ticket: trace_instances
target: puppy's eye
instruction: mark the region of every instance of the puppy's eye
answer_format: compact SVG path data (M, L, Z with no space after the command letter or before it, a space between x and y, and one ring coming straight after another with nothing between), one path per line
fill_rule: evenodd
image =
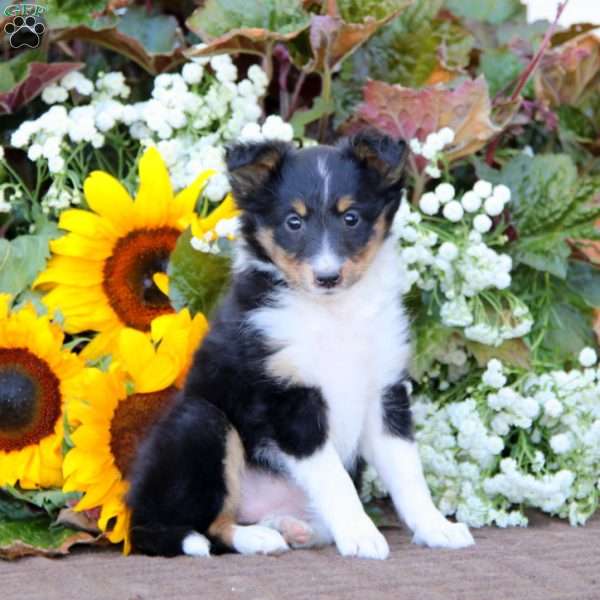
M302 228L303 223L302 219L296 214L291 214L285 219L285 224L288 229L292 231L297 231Z
M354 227L360 222L360 218L357 212L351 210L344 213L343 218L345 224L349 227Z

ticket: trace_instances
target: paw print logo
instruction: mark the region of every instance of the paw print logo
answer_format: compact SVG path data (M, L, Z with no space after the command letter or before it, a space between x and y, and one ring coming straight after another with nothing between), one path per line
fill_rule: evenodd
M26 17L16 16L13 21L6 24L4 28L5 33L9 36L9 42L11 46L16 49L22 47L37 48L41 41L41 37L45 30L44 24L36 21L36 18L30 15Z

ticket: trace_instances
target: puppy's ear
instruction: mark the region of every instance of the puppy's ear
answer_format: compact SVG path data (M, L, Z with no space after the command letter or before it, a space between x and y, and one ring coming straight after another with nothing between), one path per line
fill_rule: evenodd
M402 180L407 154L405 142L394 140L388 136L374 132L361 132L342 141L346 154L371 171L376 173L381 182L382 188L391 187L398 183Z
M240 143L227 148L225 159L228 170L230 183L235 198L241 208L246 208L248 203L279 170L284 158L292 149L289 144L277 141L269 142Z

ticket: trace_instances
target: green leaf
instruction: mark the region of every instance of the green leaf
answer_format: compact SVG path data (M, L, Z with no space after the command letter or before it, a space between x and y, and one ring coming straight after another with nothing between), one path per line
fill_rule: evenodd
M46 0L48 1L40 3L46 6L47 10L44 16L49 29L56 29L84 25L101 29L115 24L117 20L117 16L109 15L98 16L98 14L105 10L107 5L107 0Z
M594 347L596 343L590 317L577 307L571 304L558 302L551 305L547 331L541 348L560 365L568 361L572 362L582 349L587 346Z
M426 308L422 308L413 323L414 345L414 350L409 370L412 378L419 382L425 373L426 374L448 343L454 332L451 328L446 327L441 324L439 317L435 318L427 313Z
M51 516L55 516L60 510L66 506L70 500L77 500L81 495L77 493L66 493L59 489L29 490L23 490L12 487L4 488L5 493L17 500L34 506L45 511Z
M137 40L149 54L171 54L180 44L180 35L178 23L175 17L167 15L149 15L143 6L130 6L118 23L117 30L123 34Z
M90 543L97 539L92 535L66 527L52 525L52 519L43 514L27 519L12 519L5 517L0 517L0 558L13 559L30 555L45 555L50 556L66 554L71 546L77 543Z
M176 311L188 306L192 314L199 312L209 315L221 296L229 281L231 266L231 261L227 256L204 253L196 250L191 246L191 233L189 229L181 235L171 256L168 268L169 282L169 297Z
M573 292L579 295L586 303L590 308L600 308L600 268L588 262L574 260L570 262L567 277L567 282Z
M562 279L567 276L568 261L571 251L568 245L565 241L564 236L560 234L544 235L534 237L529 237L518 240L514 245L512 255L515 261L526 265L536 270L550 273Z
M516 82L525 65L521 60L514 52L507 48L486 48L481 54L479 70L485 76L490 88L490 94L494 96L502 91L509 92L511 83ZM532 97L534 93L532 80L527 83L524 92L525 96Z
M525 7L521 4L520 0L446 0L446 7L459 17L480 21L496 25L516 18L525 16Z
M557 108L559 119L559 124L561 133L568 133L579 141L593 141L597 135L595 123L581 110L574 106L562 105Z
M264 0L260 2L248 2L244 0L207 0L202 7L196 10L188 20L187 24L193 31L200 32L209 37L217 37L235 29L259 28L286 34L308 26L310 16L302 9L302 0Z
M39 233L31 235L22 235L12 240L0 239L0 293L7 293L15 295L29 287L39 273L45 268L49 253L49 240L58 236L58 230L51 226Z

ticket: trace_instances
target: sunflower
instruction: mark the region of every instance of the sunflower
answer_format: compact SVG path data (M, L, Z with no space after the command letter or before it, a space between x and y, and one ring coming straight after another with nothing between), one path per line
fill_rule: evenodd
M62 485L63 407L69 396L69 385L84 370L84 364L77 356L63 349L63 333L59 327L51 322L48 316L38 316L33 306L27 305L10 313L9 308L10 299L8 295L0 295L0 486L13 485L18 481L22 488L53 487Z
M189 368L194 350L209 327L203 315L198 313L192 320L188 311L184 310L179 313L160 317L152 322L150 336L131 328L124 328L119 334L114 362L108 372L90 368L77 382L79 389L67 406L66 412L69 424L74 430L70 437L73 447L66 455L63 464L64 490L85 492L75 509L79 511L100 507L99 528L106 532L109 540L115 543L124 541L124 552L129 554L129 513L124 498L128 488L127 477L140 441L149 429L171 404Z
M65 331L72 333L93 330L99 333L83 352L84 358L94 358L114 351L120 331L126 327L149 333L153 318L175 313L165 292L167 284L165 272L170 255L181 232L193 221L197 198L213 171L205 171L188 187L174 195L166 166L156 148L149 148L139 161L139 187L136 198L132 199L121 183L105 172L95 171L84 182L84 194L90 210L72 209L63 211L58 225L68 234L51 242L52 257L46 270L39 275L34 285L49 290L43 301L52 310L58 309L64 318Z

